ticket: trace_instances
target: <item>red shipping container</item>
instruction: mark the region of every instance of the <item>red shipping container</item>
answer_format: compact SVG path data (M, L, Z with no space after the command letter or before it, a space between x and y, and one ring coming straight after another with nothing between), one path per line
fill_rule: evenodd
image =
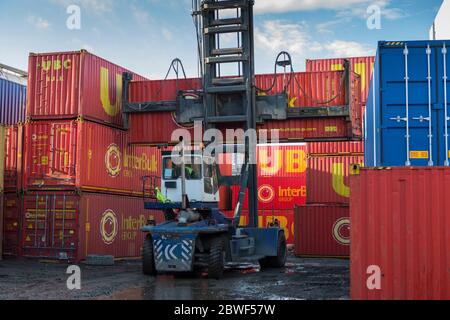
M152 216L159 224L163 220L162 213L145 210L142 198L90 193L63 193L43 192L41 193L31 193L24 196L23 251L23 255L29 257L41 257L57 259L66 259L77 262L85 259L89 255L111 255L117 258L131 258L140 256L144 235L140 230Z
M450 199L448 195L448 187L450 183L450 169L441 167L411 168L361 169L360 174L351 177L351 240L351 298L357 300L450 300Z
M22 151L23 143L23 125L18 125L14 126L7 127L6 132L6 140L5 163L4 184L4 188L5 192L15 192L22 188L22 161L23 149Z
M348 204L350 201L350 173L353 165L364 165L364 155L357 155L353 156L349 155L329 156L312 156L310 155L308 159L307 180L307 204L343 203Z
M278 130L281 142L294 142L298 141L332 139L344 140L362 138L362 126L360 83L360 77L353 73L350 80L352 89L349 94L350 106L352 116L350 120L345 117L306 119L294 119L283 121L267 121L257 127L259 135L267 135L272 139L272 130ZM293 80L291 84L292 88L289 94L290 107L307 107L317 105L317 101L329 100L337 94L337 98L328 104L335 106L345 105L346 89L339 91L343 72L326 72L322 73L295 74L301 83L304 90L310 94L310 99L306 98ZM159 144L177 141L178 135L172 137L172 133L177 129L190 129L177 123L175 116L172 112L160 112L148 114L130 114L129 119L132 144ZM196 78L184 80L138 81L130 83L130 101L135 103L150 101L167 101L176 99L177 89L199 89L201 84ZM257 75L256 80L257 85L263 87L271 82L273 75ZM272 93L281 93L283 89L283 82L280 77ZM194 131L189 131L192 137Z
M270 226L273 222L278 221L280 227L284 229L286 238L288 244L294 244L294 237L295 233L294 222L294 210L259 210L258 214L259 216L259 227L266 227ZM248 211L244 210L241 215L240 224L242 226L246 226L249 220ZM231 218L234 216L234 211L228 210L230 211L224 211L225 215Z
M333 155L333 156L344 155L364 155L364 141L343 141L341 142L308 142L308 155L310 156Z
M296 207L295 212L295 255L300 256L331 257L348 257L350 254L350 211L348 206L342 205L309 205Z
M306 203L306 167L307 163L306 144L276 144L272 145L259 145L257 150L258 168L258 189L259 209L268 210L293 210L296 205L302 205ZM239 195L239 187L232 187L233 193L232 209L236 206ZM243 205L244 210L248 210L248 198L246 195ZM232 170L236 172L237 168Z
M129 139L127 132L91 122L77 121L40 121L27 124L25 128L25 153L24 182L26 190L73 189L74 188L97 192L114 193L133 195L141 195L143 186L142 177L152 175L160 176L161 151L157 148L128 145Z
M20 255L21 249L20 241L21 221L21 196L16 193L7 193L3 195L3 254L5 255L16 256Z
M306 72L312 72L335 71L344 69L344 60L346 59L350 61L352 69L352 71L359 75L361 78L361 83L362 103L365 107L368 96L370 88L372 74L375 60L375 56L370 56L368 57L337 58L328 59L306 60Z
M29 71L27 117L33 120L52 119L74 119L78 117L117 126L123 126L122 113L122 74L129 71L123 68L83 50L78 52L62 52L56 53L30 54L29 61ZM134 80L145 80L145 78L134 74Z

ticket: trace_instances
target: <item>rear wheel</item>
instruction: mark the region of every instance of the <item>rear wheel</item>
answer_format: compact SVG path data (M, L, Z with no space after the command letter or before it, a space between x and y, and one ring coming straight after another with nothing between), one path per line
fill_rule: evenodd
M156 274L155 261L154 261L153 240L151 236L152 235L147 235L144 241L144 243L142 253L143 273L146 275L155 276Z
M225 256L224 243L222 238L216 238L212 240L211 245L209 257L208 272L208 277L211 279L218 279L222 278L224 270L224 264Z
M280 232L278 236L277 249L277 256L273 257L267 257L259 261L262 268L280 268L284 267L287 259L287 249L286 240L285 236L283 232Z

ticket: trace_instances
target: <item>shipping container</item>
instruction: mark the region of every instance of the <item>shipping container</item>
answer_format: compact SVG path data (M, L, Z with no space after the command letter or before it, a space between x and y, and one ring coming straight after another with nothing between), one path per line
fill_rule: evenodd
M450 200L447 189L450 184L450 169L442 167L399 167L362 169L351 178L351 241L351 295L354 300L425 300L450 299Z
M0 125L0 194L4 192L4 187L5 167L5 162L6 156L5 158L6 152L6 127Z
M366 166L408 166L449 165L450 147L448 135L449 123L446 119L449 117L448 102L449 83L446 65L450 66L450 59L447 50L450 41L433 41L387 42L383 41L378 43L378 49L370 95L367 106L366 121Z
M40 192L25 194L24 199L24 210L22 239L23 247L23 255L27 257L36 257L68 260L78 262L84 260L90 255L111 255L117 258L129 258L140 257L145 234L139 230L153 218L158 223L162 222L162 213L144 210L143 198L91 193L82 193Z
M14 126L10 126L6 128L6 135L5 142L6 146L5 157L5 163L4 186L5 192L16 192L22 188L22 175L23 135L23 125L16 125Z
M308 147L308 156L321 156L330 155L334 156L343 155L364 155L364 143L361 141L347 142L349 141L338 142L334 142L311 142L307 143Z
M336 205L318 204L316 205L298 206L295 210L295 255L300 256L327 257L350 257L350 211L348 205Z
M0 71L0 124L7 125L13 125L25 121L25 115L27 96L27 87L17 79L11 77L4 74Z
M258 169L258 208L264 210L288 210L292 211L296 205L302 205L306 203L307 185L306 187L307 153L306 144L281 144L265 145L258 145L257 151ZM239 195L239 187L235 185L232 189L232 202L231 209L234 209L238 201ZM233 165L232 173L239 174L241 166L238 162ZM248 198L246 195L243 205L243 210L248 210Z
M307 204L322 204L326 203L347 204L350 202L350 173L353 165L364 165L364 157L362 153L361 155L322 155L319 156L309 155L307 163Z
M359 57L341 58L319 59L306 60L306 72L314 72L335 71L344 69L344 64L345 60L349 60L351 65L352 71L359 75L361 78L361 89L362 105L365 106L369 92L372 74L375 60L375 56L370 56L366 57Z
M20 239L21 225L22 218L21 211L22 206L21 200L21 196L17 193L5 193L3 197L3 255L14 256L19 256L21 253L21 243Z
M293 75L300 82L302 89L299 89L296 80L291 80L291 90L288 92L290 108L324 106L320 102L331 100L326 106L341 106L346 105L346 96L349 95L351 117L341 117L306 119L292 119L284 121L266 121L257 128L259 134L273 139L272 130L278 130L279 138L282 142L300 142L306 140L320 140L329 139L338 140L361 139L362 135L361 95L359 91L360 83L360 77L352 73L350 81L351 87L350 94L345 87L341 90L341 83L345 72L310 73L297 73ZM176 129L188 129L193 138L192 127L180 126L173 112L157 112L159 113L135 114L130 114L129 121L131 140L133 144L161 144L178 141L179 135L173 134ZM136 103L151 101L172 101L176 100L178 89L195 90L200 88L201 83L196 79L188 79L184 80L136 81L130 82L129 93L130 102ZM257 86L268 87L274 75L256 75ZM281 93L283 89L283 79L278 76L276 84L271 93ZM308 94L303 94L302 90L307 90ZM227 128L233 128L229 124Z
M295 233L294 224L294 209L288 210L258 210L259 227L270 227L274 225L274 224L278 224L285 232L287 244L294 244L294 237ZM240 221L240 226L246 226L249 220L248 214L248 210L243 210ZM234 215L234 211L228 210L229 211L224 211L225 215L231 219Z
M2 260L3 256L3 237L4 239L3 224L4 206L3 204L4 198L3 192L0 192L0 261Z
M84 121L42 121L29 123L25 126L24 185L25 190L74 189L82 189L86 191L138 195L142 195L143 183L142 176L160 176L161 151L155 147L129 146L129 137L127 132L92 122Z
M75 119L79 117L116 126L123 127L122 110L122 74L129 71L123 68L83 50L78 52L69 52L30 54L29 61L29 88L27 112L27 117L33 120L52 119ZM142 76L133 74L134 80L145 80Z

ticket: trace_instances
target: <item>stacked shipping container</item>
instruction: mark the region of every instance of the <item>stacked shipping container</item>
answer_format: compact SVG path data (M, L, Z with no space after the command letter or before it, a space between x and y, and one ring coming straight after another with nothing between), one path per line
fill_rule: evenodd
M18 197L18 174L19 166L17 160L20 154L18 147L21 136L21 127L19 124L25 121L26 95L27 95L26 78L25 73L17 74L18 70L10 71L9 67L5 67L0 70L0 260L3 254L8 254L12 253L11 248L17 244L19 222L16 218L16 223L11 223L9 206L11 197ZM18 229L14 232L11 232L13 226Z
M296 231L295 246L296 254L300 256L331 256L348 257L350 253L349 228L350 228L349 207L350 191L349 180L352 164L363 164L364 158L364 146L362 142L322 142L320 143L309 143L308 148L307 173L307 206L297 206L295 211L295 227Z
M131 146L128 132L122 129L123 125L121 108L122 88L122 73L129 71L85 51L29 55L29 88L27 114L27 122L23 131L24 143L22 186L24 193L20 200L8 199L8 237L16 239L13 234L18 223L20 232L20 247L10 240L9 251L27 256L65 259L80 261L90 254L111 255L117 258L139 256L143 241L140 229L151 216L161 222L161 213L144 212L142 196L142 176L157 175L160 170L160 151L156 148ZM20 221L16 222L17 212L20 212ZM137 80L145 79L135 74Z

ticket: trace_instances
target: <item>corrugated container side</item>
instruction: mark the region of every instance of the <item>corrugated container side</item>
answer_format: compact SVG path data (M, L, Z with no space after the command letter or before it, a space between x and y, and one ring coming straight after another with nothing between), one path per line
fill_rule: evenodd
M331 203L348 204L350 201L350 173L353 165L364 165L364 156L360 155L354 156L350 155L328 156L311 156L308 158L307 175L307 204L320 204Z
M76 262L82 261L89 255L111 255L117 258L132 258L140 256L144 235L139 229L146 224L150 217L154 217L159 224L163 218L161 213L144 210L142 198L90 193L83 193L79 195L74 193L28 193L24 198L24 224L22 240L23 244L23 255L30 257L42 257L56 259L63 257Z
M4 186L5 168L5 164L6 146L5 141L6 143L6 129L4 126L0 125L0 193L4 193Z
M295 212L295 254L298 256L337 257L346 257L350 256L350 228L349 207L344 205L308 205L296 207Z
M0 192L0 229L1 233L0 240L0 261L2 260L3 256L3 223L4 207L3 203L4 199L3 192Z
M160 150L152 147L130 146L128 133L124 131L91 122L77 121L40 121L25 125L25 153L24 186L27 190L69 189L80 188L87 191L136 195L142 195L142 176L160 175Z
M341 142L310 142L306 145L308 145L308 156L323 155L331 155L335 156L340 155L364 155L364 141L347 142L349 141L343 141Z
M0 75L0 124L7 125L13 125L25 121L26 100L27 96L27 87L21 84L5 79Z
M414 168L361 169L360 174L352 176L351 183L351 240L351 299L360 300L450 300L450 199L447 191L450 184L450 169L441 167L430 168L418 167Z
M291 210L297 205L302 205L306 203L306 179L307 161L306 144L277 144L273 145L259 145L257 149L258 169L258 189L259 209L268 210ZM232 187L233 192L232 203L232 209L236 206L239 196L239 187ZM248 210L248 198L246 195L243 205L244 210ZM233 168L233 172L239 172L239 168Z
M21 252L21 243L20 239L21 225L21 196L17 193L5 193L3 197L3 254L11 256L19 256Z
M34 54L30 54L29 61L29 101L27 109L27 115L31 120L54 119L74 119L79 117L121 127L123 123L122 114L122 74L129 71L103 59L85 51L69 52ZM142 76L132 74L136 80L145 80Z
M4 184L5 192L16 192L22 188L22 170L23 162L22 164L23 146L23 125L17 125L13 126L7 127L6 132L6 141L5 164L5 169Z
M335 71L344 69L344 60L346 59L350 61L352 67L352 71L356 73L361 76L361 82L362 104L366 105L367 98L369 93L371 79L375 58L373 55L368 57L337 58L325 59L320 59L306 60L306 72L312 72Z

